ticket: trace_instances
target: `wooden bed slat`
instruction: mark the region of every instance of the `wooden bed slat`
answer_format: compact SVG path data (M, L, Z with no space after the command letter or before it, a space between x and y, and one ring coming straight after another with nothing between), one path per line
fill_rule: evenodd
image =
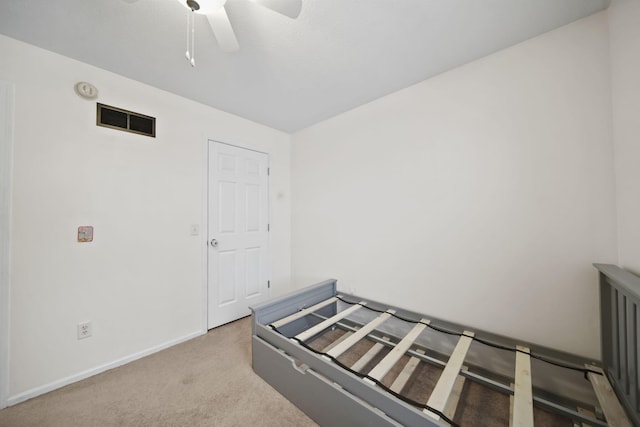
M396 393L400 393L406 384L418 365L421 360L416 357L411 357L405 365L400 373L391 386L390 389ZM424 355L424 350L419 349L415 351Z
M533 401L530 357L529 355L530 349L526 347L517 346L515 369L515 379L513 401L513 411L510 425L514 427L533 427Z
M465 379L462 375L458 375L454 383L454 386L450 396L444 409L442 412L450 419L454 418L461 395L464 387ZM469 368L463 366L461 370L465 371Z
M349 331L347 331L337 339L322 349L322 352L326 353L328 352L336 346L338 345L351 336L353 333Z
M461 336L442 373L427 403L428 406L441 412L443 412L451 395L458 377L468 350L475 334L469 331L464 331L464 335ZM430 412L426 409L423 411L435 418L439 418L439 416Z
M361 308L367 303L363 302L352 306L347 309L342 311L335 315L308 329L295 336L295 338L303 342L338 322L340 320L346 317Z
M364 337L389 318L390 318L393 313L395 313L395 310L389 310L377 317L373 320L362 327L347 340L343 341L340 345L336 345L334 348L327 352L330 356L337 357L346 351Z
M277 328L301 318L330 304L338 301L338 297L333 297L319 303L290 315L270 324L274 327Z
M352 364L351 369L358 372L372 360L385 346L384 344L380 343L375 343L353 366ZM390 337L384 336L383 339L388 341Z
M610 427L631 427L632 425L611 386L607 377L600 368L595 367L591 365L586 365L587 368L603 373L603 375L588 373L587 376L592 385L603 412Z
M584 408L579 407L577 410L579 413L590 417L595 419L596 418L595 413L591 411ZM592 427L592 425L591 424L581 423L582 424L578 424L582 427Z
M388 353L382 361L376 365L368 375L368 376L377 380L381 380L401 357L403 356L427 325L430 321L422 318L421 323L416 324L412 330Z

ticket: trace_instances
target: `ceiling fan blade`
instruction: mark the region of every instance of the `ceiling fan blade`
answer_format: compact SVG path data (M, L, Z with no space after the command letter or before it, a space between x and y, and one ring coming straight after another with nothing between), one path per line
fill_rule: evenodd
M218 43L221 49L226 52L234 52L239 49L239 45L225 9L224 7L206 15Z
M302 4L302 0L251 0L254 2L272 10L279 13L294 19L298 17L301 11Z

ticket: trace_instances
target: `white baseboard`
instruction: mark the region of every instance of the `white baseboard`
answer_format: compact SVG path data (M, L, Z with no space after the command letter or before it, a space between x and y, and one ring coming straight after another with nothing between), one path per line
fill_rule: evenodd
M164 343L111 362L84 371L55 381L48 384L31 389L8 398L7 405L11 406L43 394L87 378L106 371L123 365L194 338L198 336L203 335L206 331L199 330L185 336Z

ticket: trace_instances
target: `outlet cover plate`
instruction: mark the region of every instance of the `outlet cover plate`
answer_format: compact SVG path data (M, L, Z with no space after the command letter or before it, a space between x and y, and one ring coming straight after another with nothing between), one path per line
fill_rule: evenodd
M77 338L78 340L90 337L92 336L92 326L90 321L85 321L87 322L82 322L77 325Z

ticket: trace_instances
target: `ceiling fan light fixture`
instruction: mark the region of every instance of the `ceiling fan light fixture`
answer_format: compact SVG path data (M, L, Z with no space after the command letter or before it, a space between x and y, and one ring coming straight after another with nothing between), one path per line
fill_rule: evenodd
M178 0L178 2L187 8L199 14L208 14L218 10L225 6L226 0Z

